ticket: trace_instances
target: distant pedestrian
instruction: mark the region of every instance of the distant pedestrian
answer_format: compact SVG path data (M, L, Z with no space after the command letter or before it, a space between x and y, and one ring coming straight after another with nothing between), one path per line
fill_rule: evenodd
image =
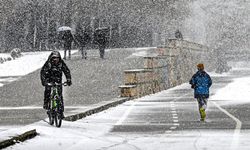
M78 28L75 35L75 38L80 49L82 57L82 59L87 59L87 50L86 46L90 41L91 40L90 36L87 31L82 29L83 28Z
M201 119L199 120L204 121L205 121L206 116L206 112L205 111L207 107L207 100L209 97L209 88L211 87L212 83L212 81L210 77L204 70L204 65L202 64L198 64L197 67L198 71L194 74L189 82L191 84L191 88L195 89L194 90L194 96L197 100L198 101L199 111Z
M183 37L181 32L179 31L181 30L176 30L175 34L175 38L178 39L183 40Z
M72 43L74 40L73 35L72 35L70 30L65 30L67 31L62 31L64 32L62 38L64 45L64 55L63 59L67 60L66 59L66 52L68 51L69 56L68 57L70 60L71 58L71 49Z
M104 59L105 49L108 41L107 40L107 33L109 29L107 28L100 28L102 29L97 29L94 34L94 42L98 45L100 54L100 58Z

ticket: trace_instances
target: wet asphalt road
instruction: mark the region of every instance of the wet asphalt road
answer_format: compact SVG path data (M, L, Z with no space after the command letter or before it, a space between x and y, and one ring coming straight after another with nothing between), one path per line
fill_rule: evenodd
M137 101L129 113L121 123L115 124L111 132L118 134L122 133L145 134L160 134L171 133L177 131L193 131L206 130L210 131L223 130L227 130L233 133L236 128L237 124L235 120L230 117L220 109L221 108L225 110L232 115L241 121L242 124L241 129L242 130L250 129L250 120L249 116L250 112L250 103L240 104L231 104L224 105L225 102L216 100L212 100L208 102L207 117L206 123L199 120L198 105L196 101L193 97L193 88L192 90L188 84L179 89L169 91L165 91L152 97L146 97ZM236 70L232 71L228 77L212 77L213 83L211 90L211 96L217 90L224 87L231 82L233 79L250 75L250 70ZM131 105L127 105L127 109L130 109ZM221 107L219 109L216 105Z

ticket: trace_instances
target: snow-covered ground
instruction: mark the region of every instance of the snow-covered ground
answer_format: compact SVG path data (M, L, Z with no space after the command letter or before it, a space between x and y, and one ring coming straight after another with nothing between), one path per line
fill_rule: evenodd
M233 103L238 104L246 103L250 103L250 98L249 100L250 94L250 77L243 77L245 78L240 78L234 79L233 83L228 84L226 88L223 88L217 91L217 94L211 97L210 100L212 100L217 101L215 100L221 101L225 101L224 104L224 105Z
M16 129L11 129L7 131L1 132L0 140L7 137L8 135L22 133L30 129L36 129L39 134L40 135L35 138L8 148L7 149L24 150L62 149L75 150L82 149L95 150L99 149L118 150L135 150L139 149L148 150L159 150L172 149L176 150L183 149L220 149L225 148L238 149L249 149L248 144L250 141L250 132L246 131L236 134L234 130L190 130L176 131L172 133L160 134L144 134L122 133L115 133L109 132L113 126L121 122L121 118L127 111L128 107L139 101L147 99L152 99L157 100L157 98L161 98L170 91L176 89L183 89L190 85L186 84L183 84L177 87L135 100L129 101L124 104L97 114L92 115L75 122L70 122L64 121L61 128L50 127L46 122L42 121ZM217 91L215 95L210 98L211 101L215 101L220 99L233 101L237 104L240 103L250 103L247 99L239 102L238 100L250 96L250 92L249 88L250 84L250 77L240 78L236 79L226 87ZM230 74L219 75L211 72L211 76L226 76ZM239 90L245 94L243 95L239 95ZM239 84L242 88L238 88Z
M50 56L51 51L46 51L44 52L23 52L21 57L14 60L3 62L5 63L0 64L0 87L3 86L3 85L16 80L22 76L26 75L42 67L45 62L48 58L49 54ZM5 57L9 57L9 54L4 53L0 53L0 57L7 58ZM62 57L63 55L63 51L60 51L61 55ZM74 50L71 52L74 53L78 51Z
M22 76L34 71L35 70L41 67L47 59L49 55L52 52L26 52L22 53L23 56L14 60L9 61L5 62L2 64L0 64L0 68L1 72L0 73L0 77L5 76Z
M23 52L21 57L14 60L3 62L5 63L0 64L0 87L10 82L14 81L18 79L22 76L26 75L42 67L45 62L48 58L48 57L51 52L52 51L45 51L43 52ZM130 49L132 50L136 50L136 52L132 55L139 56L143 56L147 55L147 49L149 49L150 48L141 47L143 48ZM10 54L4 53L0 53L0 57L5 58L10 57ZM63 55L63 50L59 51L61 54L62 57ZM77 52L77 50L73 50L72 53L72 54ZM110 51L110 49L107 49L106 52Z
M45 122L41 121L26 126L14 128L1 132L0 140L6 139L11 135L20 134L31 129L36 129L39 135L35 138L7 148L17 150L21 149L25 150L64 149L80 150L85 149L91 150L95 149L122 150L132 149L130 150L140 149L147 150L184 149L222 149L229 141L232 147L229 148L236 149L238 145L242 149L249 149L250 135L249 131L244 131L244 133L238 133L237 136L232 136L234 131L217 130L193 130L179 131L169 134L156 134L152 135L146 134L120 133L122 134L109 132L113 126L121 122L121 118L127 111L127 107L124 106L132 105L138 101L151 98L157 101L158 95L163 95L168 91L162 91L162 92L135 100L129 101L122 105L110 109L97 114L92 115L76 122L70 122L64 121L61 128L52 127ZM4 80L8 79L2 79L3 76L22 76L31 72L41 67L46 60L50 52L37 52L35 53L24 53L22 57L17 59L0 65L0 70L5 70L0 72L0 83ZM216 94L210 97L211 101L221 100L225 101L224 105L228 104L250 103L248 99L250 96L250 77L246 77L244 78L237 78L231 83L216 92ZM175 89L180 89L185 88L188 84L184 84L174 88ZM231 74L224 74L220 75L213 73L209 73L213 76L227 76ZM237 70L242 68L233 68ZM8 80L12 81L10 78Z

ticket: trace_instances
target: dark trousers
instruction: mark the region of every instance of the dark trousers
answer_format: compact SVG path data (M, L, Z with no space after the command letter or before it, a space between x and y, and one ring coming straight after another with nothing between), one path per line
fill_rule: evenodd
M197 98L199 109L203 107L205 110L207 107L207 100L206 96L205 96L199 95L201 96L197 96Z
M86 59L87 57L87 50L85 46L80 46L80 50L81 52L82 58Z
M104 59L102 58L104 58L105 50L105 45L99 45L100 58Z
M71 59L71 49L69 49L64 49L64 55L63 59L67 60L66 59L66 55L67 51L68 50L68 53L69 57L67 58Z
M44 104L47 104L47 106L50 101L51 91L51 87L49 86L45 86L44 97ZM61 111L64 112L64 105L62 91L62 86L58 86L58 90L59 100L59 108L61 108Z
M68 50L69 59L71 59L71 44L65 44L64 47L64 55L63 59L67 60L66 59L66 54Z

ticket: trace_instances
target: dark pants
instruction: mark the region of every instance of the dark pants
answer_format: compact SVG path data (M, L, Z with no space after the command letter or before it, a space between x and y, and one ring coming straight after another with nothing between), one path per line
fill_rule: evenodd
M100 58L104 59L102 58L104 58L105 50L105 45L99 45Z
M44 104L47 104L47 106L50 101L51 89L51 87L50 86L45 86L44 97ZM59 100L59 108L61 108L61 111L64 112L64 105L62 91L62 86L58 86L58 90Z
M198 106L199 104L199 109L203 107L205 110L207 106L207 100L206 96L199 95L201 96L197 96Z
M63 59L67 60L66 59L66 54L67 50L68 50L69 57L67 58L71 59L71 49L66 49L64 49L64 55Z
M71 44L69 45L70 44L65 44L64 47L64 55L63 59L67 60L66 59L66 53L68 49L69 59L71 59Z
M87 57L87 50L85 46L80 46L80 50L81 52L82 58L86 59Z

